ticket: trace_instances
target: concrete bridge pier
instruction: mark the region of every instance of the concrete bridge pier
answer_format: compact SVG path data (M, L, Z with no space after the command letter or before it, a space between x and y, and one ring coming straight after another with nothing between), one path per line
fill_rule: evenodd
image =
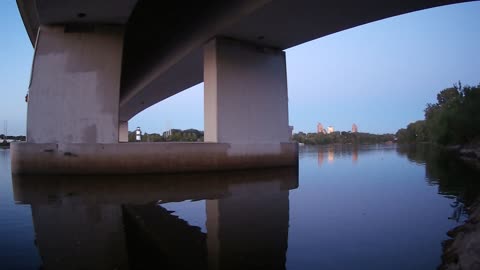
M298 165L298 144L288 142L288 109L285 55L282 51L222 38L215 39L205 45L205 143L118 143L128 141L128 122L119 120L119 106L123 40L123 28L114 26L67 25L63 26L41 26L37 40L33 66L27 120L27 143L12 144L11 152L12 172L16 174L122 174L188 172L248 169Z
M119 139L119 103L123 40L123 26L97 26L83 25L47 26L41 25L36 42L29 93L27 121L27 139L29 143L117 143Z
M274 144L285 143L289 141L288 107L287 79L285 53L281 50L259 46L235 40L224 38L215 38L207 43L204 48L204 79L205 141L238 144Z
M120 121L119 126L119 142L128 142L128 121Z

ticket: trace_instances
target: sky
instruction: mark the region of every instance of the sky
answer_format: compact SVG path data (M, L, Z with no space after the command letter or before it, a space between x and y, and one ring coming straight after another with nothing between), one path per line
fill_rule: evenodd
M324 127L331 125L337 130L350 130L353 123L357 124L359 131L375 133L392 133L412 122L423 118L423 111L426 104L435 102L437 93L459 81L464 85L476 85L480 83L480 1L435 8L402 15L360 26L327 36L286 50L289 99L289 121L296 131L315 132L317 123L322 123ZM0 0L0 23L2 27L0 41L0 77L2 82L0 86L0 133L4 133L3 122L8 120L8 135L25 135L27 105L24 100L28 87L33 54L33 49L26 33L14 0ZM199 84L144 110L129 121L130 130L140 126L144 132L159 133L171 128L194 128L203 130L203 84Z

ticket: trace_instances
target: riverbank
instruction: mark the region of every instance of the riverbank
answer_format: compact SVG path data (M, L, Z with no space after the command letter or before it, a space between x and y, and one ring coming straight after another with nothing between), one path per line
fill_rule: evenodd
M469 218L465 223L447 232L447 235L452 238L443 242L443 248L442 263L439 267L440 270L475 270L480 269L480 198L477 198L476 202L471 205L467 210ZM467 145L447 146L448 151L453 151L458 157L475 168L480 170L480 143L472 143Z
M474 145L467 145L462 147L459 151L460 157L467 162L471 164L480 170L480 144L476 144Z
M471 143L473 144L448 146L447 149L454 152L463 160L480 170L480 143Z
M446 240L443 244L442 265L437 269L444 270L473 270L480 269L480 199L470 207L467 210L469 214L469 218L464 224L453 229L446 234L453 239Z

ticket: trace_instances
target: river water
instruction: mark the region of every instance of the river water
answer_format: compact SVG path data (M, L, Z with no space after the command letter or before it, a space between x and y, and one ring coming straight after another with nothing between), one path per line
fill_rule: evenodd
M375 145L371 146L300 147L299 169L289 168L219 173L131 176L42 176L11 176L9 150L0 150L0 269L370 269L436 269L441 260L442 241L448 239L446 232L466 220L465 206L475 199L479 190L478 183L479 174L461 162L428 145L404 148L393 145Z

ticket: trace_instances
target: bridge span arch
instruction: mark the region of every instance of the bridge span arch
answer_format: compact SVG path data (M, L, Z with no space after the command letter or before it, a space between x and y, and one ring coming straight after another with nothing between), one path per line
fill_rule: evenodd
M381 19L427 8L469 1L449 0L398 0L386 2L378 0L353 1L283 0L212 1L207 3L196 2L188 5L178 2L166 4L156 0L78 0L58 1L36 0L17 0L18 7L35 50L27 117L27 142L34 145L29 151L27 146L19 146L14 153L35 153L43 148L42 156L52 151L72 156L68 149L87 149L88 157L104 150L98 144L115 144L125 140L129 119L150 106L199 83L204 82L205 141L227 145L211 147L212 166L218 169L250 166L257 163L267 165L294 165L298 158L296 146L289 146L288 97L285 49L343 30ZM71 159L56 156L54 167L71 166ZM103 161L118 153L117 146L108 146ZM37 162L38 158L27 160L11 158L19 164ZM119 165L132 149L128 148L114 164ZM233 163L222 163L226 156L235 156ZM254 157L254 161L244 163L244 156ZM112 165L107 162L102 165L112 171ZM203 147L197 151L194 155L202 155ZM163 145L159 151L169 151ZM227 151L219 153L214 147ZM200 168L190 164L186 168ZM83 165L77 165L80 172ZM186 148L181 146L183 155Z

